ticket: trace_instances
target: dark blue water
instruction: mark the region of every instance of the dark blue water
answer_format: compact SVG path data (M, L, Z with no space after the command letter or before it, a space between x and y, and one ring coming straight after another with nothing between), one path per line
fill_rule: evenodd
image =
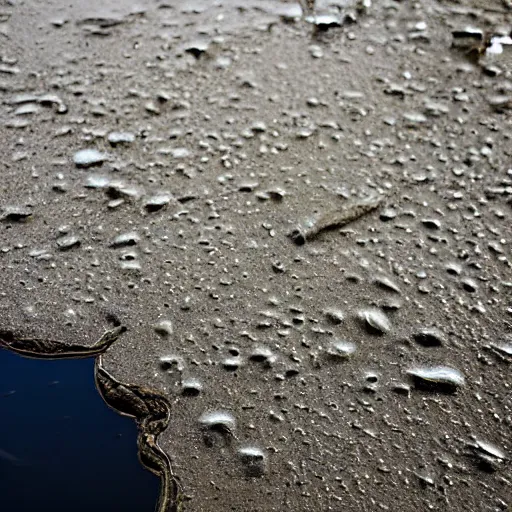
M94 359L68 360L43 360L27 359L0 348L0 512L153 512L158 499L160 482L158 478L142 467L137 458L136 427L133 420L119 415L104 403L94 385Z

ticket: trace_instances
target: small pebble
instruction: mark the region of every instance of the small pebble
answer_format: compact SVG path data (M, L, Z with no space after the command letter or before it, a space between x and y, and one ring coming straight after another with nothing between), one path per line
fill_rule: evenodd
M101 165L109 156L94 149L85 149L79 151L74 154L73 159L76 166L80 168L86 168L94 166Z
M454 368L445 366L434 366L432 367L417 367L407 370L407 372L412 378L417 388L421 389L445 392L454 392L465 384L465 379L463 374L458 370Z
M379 334L381 335L387 333L391 328L391 324L388 318L384 312L378 309L374 308L372 309L364 310L359 313L359 317L366 327L368 332L372 334Z

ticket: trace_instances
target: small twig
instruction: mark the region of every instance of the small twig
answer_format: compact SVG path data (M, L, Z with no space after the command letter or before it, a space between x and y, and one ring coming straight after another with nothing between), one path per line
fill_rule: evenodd
M307 241L313 239L323 231L344 226L375 210L383 202L383 196L375 196L366 199L354 202L340 209L336 209L322 214L317 218L305 224L305 226L294 229L288 236L298 245L302 245Z

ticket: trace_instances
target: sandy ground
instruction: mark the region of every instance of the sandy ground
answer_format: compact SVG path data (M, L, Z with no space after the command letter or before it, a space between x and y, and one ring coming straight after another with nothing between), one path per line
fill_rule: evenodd
M339 511L508 510L512 497L510 367L512 348L511 258L512 136L512 11L508 2L386 1L317 6L317 25L303 18L299 4L270 1L3 1L0 8L1 324L29 335L92 344L115 317L129 330L105 355L105 364L117 379L162 391L172 404L172 423L160 438L182 487L185 511ZM307 241L299 246L288 235L297 229Z

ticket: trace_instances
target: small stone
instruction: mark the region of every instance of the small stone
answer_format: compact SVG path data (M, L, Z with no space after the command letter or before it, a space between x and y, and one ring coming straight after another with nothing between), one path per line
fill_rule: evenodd
M159 108L155 102L153 101L149 101L144 104L144 106L145 110L149 113L155 115L159 115L161 112Z
M466 49L474 47L479 44L483 41L484 34L482 30L478 28L468 26L463 28L452 31L452 46L456 48Z
M312 128L300 128L296 133L296 137L299 139L306 139L312 136L315 130Z
M381 211L381 212L379 216L380 218L383 222L387 222L394 219L397 215L397 211L395 209L391 208L386 208Z
M474 455L477 463L478 468L488 473L493 473L497 471L502 461L493 457L487 455L483 453L479 453Z
M108 142L113 146L121 145L121 144L125 145L133 143L135 140L135 134L128 132L111 132L108 136Z
M242 364L242 359L238 357L230 357L232 358L227 358L222 362L223 366L227 371L231 371L233 372L239 369L239 368Z
M65 236L58 239L57 241L57 245L59 249L59 250L64 251L70 250L70 249L78 247L81 243L79 238L73 235L68 235L70 236Z
M238 454L245 466L247 476L253 477L257 477L261 476L265 473L266 469L266 457L264 452L260 449L256 447L249 446L247 447L243 447L238 450Z
M426 114L434 117L438 117L442 115L450 113L449 112L449 108L447 105L431 101L426 101L425 104L425 112Z
M400 382L392 383L391 390L394 392L401 395L410 396L411 386L405 383Z
M173 326L171 320L162 320L155 325L154 324L154 329L157 334L161 336L166 338L171 336L173 332Z
M378 307L385 311L395 311L399 310L402 306L404 302L400 299L396 297L387 297L383 300L379 302Z
M291 378L297 376L300 372L300 370L298 368L294 367L293 368L289 368L285 371L284 376L287 378Z
M163 371L169 372L175 370L181 373L184 369L184 363L181 357L174 355L167 356L163 356L159 359L160 367Z
M123 233L117 236L111 244L111 247L117 248L121 247L132 246L136 245L140 241L140 236L135 232L126 232L128 233Z
M171 156L176 159L183 159L188 157L192 154L191 153L189 149L183 147L179 147L177 148L173 148L171 151Z
M256 346L250 355L249 358L250 361L261 363L268 367L275 363L277 359L276 355L267 347L263 346Z
M137 188L119 180L110 181L106 189L106 193L108 197L114 200L121 199L138 199L141 195L141 191Z
M505 454L501 449L486 441L476 440L474 444L470 444L471 448L473 448L473 455L478 468L489 473L493 473L497 471L506 458Z
M57 113L62 114L67 113L68 109L67 107L59 96L52 94L46 94L38 97L38 101L42 106L52 107L53 105L57 105Z
M509 102L503 94L498 96L493 96L489 97L489 104L499 113L503 112L501 109L503 105L506 107ZM499 76L503 74L503 69L496 65L489 63L482 63L482 70L484 74L491 77L495 77Z
M392 280L385 276L379 276L375 278L374 283L378 286L384 290L394 292L400 294L400 289L397 284L392 281Z
M462 271L462 268L460 264L453 262L451 262L446 265L446 270L449 274L454 275L460 275Z
M25 222L31 219L33 215L32 210L26 207L9 206L2 209L0 216L0 220L6 222Z
M431 367L417 367L407 370L407 372L413 379L416 388L434 391L448 392L452 393L465 384L465 379L463 374L455 368L443 366L435 366Z
M59 18L55 18L57 19L52 19L50 22L54 27L59 28L65 25L68 21L67 19Z
M334 308L328 308L323 312L327 319L332 323L336 325L338 325L342 323L344 319L344 315L342 311L338 309Z
M499 448L485 441L477 440L476 443L476 448L487 455L500 459L505 459L506 457L504 452Z
M323 55L323 51L321 47L317 45L312 45L309 47L309 51L312 57L315 58L322 58L324 54Z
M413 127L426 123L427 119L426 116L418 112L410 112L408 113L404 113L403 116L406 121L406 124L411 127Z
M364 310L359 313L359 317L363 322L367 329L369 333L382 335L388 332L391 328L391 324L388 318L385 313L378 309L374 308L372 309Z
M329 348L327 350L328 355L336 359L347 359L355 353L356 349L356 345L350 341L342 340L334 340L329 344Z
M104 153L102 153L95 149L86 149L78 151L74 154L73 159L76 166L80 168L86 168L94 166L100 165L109 157Z
M226 429L231 432L235 429L236 425L236 421L233 415L228 412L222 411L214 411L212 412L205 413L199 418L199 422L205 427L216 430L221 430Z
M238 190L241 192L249 193L253 191L259 186L259 182L244 182L239 185Z
M473 293L477 291L478 287L476 283L472 279L468 278L462 280L462 286L464 290L470 293Z
M125 251L127 250L123 251L119 257L120 260L123 261L132 261L137 260L138 256L136 251L131 250Z
M145 207L148 212L155 212L161 210L165 206L171 202L172 196L171 194L162 193L155 195L148 198L145 203Z
M496 112L501 113L507 110L512 109L512 96L506 95L494 95L489 97L488 98L488 103Z
M421 221L424 226L429 229L436 230L440 229L441 225L440 221L436 219L424 219Z
M39 112L40 108L37 104L29 103L27 103L22 105L15 110L14 115L30 115Z
M121 198L117 199L115 199L110 201L107 203L107 207L110 209L114 209L120 206L125 203L125 200Z
M95 189L105 188L109 185L110 181L109 177L100 175L88 175L84 185L86 188Z
M198 38L186 44L183 51L192 55L198 60L203 54L207 52L210 44L210 40L206 38Z
M278 261L276 261L272 263L272 268L275 273L280 274L285 272L286 270L286 269L282 262Z
M270 189L269 188L266 192L271 199L275 201L281 201L288 194L285 190L278 187Z
M305 18L306 22L314 24L318 30L322 31L326 31L331 28L341 27L342 21L337 15L329 13L324 14L312 15Z
M139 261L131 259L131 260L126 261L122 261L118 264L123 271L135 273L139 273L141 269L141 265Z
M489 345L503 355L512 357L512 343L492 343Z
M198 379L192 378L187 378L182 381L182 394L185 396L197 396L201 393L203 389L203 385Z
M266 131L267 129L267 127L265 123L261 121L255 121L251 126L251 130L256 133L262 133Z
M415 342L423 346L428 347L441 346L445 345L445 339L442 332L436 328L426 328L422 329L413 335Z

